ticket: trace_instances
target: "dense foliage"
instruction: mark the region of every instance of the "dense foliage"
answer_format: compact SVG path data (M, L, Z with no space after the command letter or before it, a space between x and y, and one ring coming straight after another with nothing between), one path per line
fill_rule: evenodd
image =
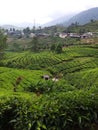
M4 54L4 52L3 52L6 47L6 42L7 38L4 34L3 36L3 33L0 29L0 60L3 58Z
M94 22L91 18L91 21L88 21L90 22L84 25L80 25L76 23L71 24L70 26L65 29L66 32L70 32L82 34L88 32L98 32L98 27L97 29L98 24L98 20L94 20Z
M73 130L74 128L78 129L80 128L84 130L84 128L88 129L89 128L93 128L95 127L95 123L97 123L98 105L98 95L96 91L98 91L97 87L92 89L86 92L84 90L78 91L68 92L52 93L49 95L41 95L39 98L34 95L19 93L15 94L11 93L7 94L8 95L2 94L0 97L0 123L0 129L15 130L22 130L20 129L27 130L46 130L44 129L51 130L62 130L64 129L69 130Z
M30 51L18 52L6 52L5 57L0 64L0 130L22 130L20 129L27 130L98 130L98 49L97 45L75 45L68 47L63 47L62 53L57 53L48 51L38 52L35 53ZM43 77L45 76L49 76L48 80Z

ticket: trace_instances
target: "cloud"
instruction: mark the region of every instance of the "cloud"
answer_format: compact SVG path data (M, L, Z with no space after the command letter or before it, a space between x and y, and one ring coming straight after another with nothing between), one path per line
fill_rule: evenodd
M65 15L65 16L70 14L72 13L76 13L80 12L89 8L98 6L98 0L0 0L0 22L3 23L20 22L25 22L23 21L32 22L34 21L34 19L38 20L38 22L44 23L50 21L54 19L56 19Z

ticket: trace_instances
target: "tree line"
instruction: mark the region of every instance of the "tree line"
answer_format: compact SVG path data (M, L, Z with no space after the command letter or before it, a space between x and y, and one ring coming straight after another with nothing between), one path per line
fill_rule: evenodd
M6 43L7 39L7 35L6 37L0 29L0 61L2 59L4 55L4 51L7 45Z

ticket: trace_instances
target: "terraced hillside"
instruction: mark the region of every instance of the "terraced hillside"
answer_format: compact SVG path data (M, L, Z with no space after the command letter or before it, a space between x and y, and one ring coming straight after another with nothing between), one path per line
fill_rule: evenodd
M19 76L23 77L26 80L24 83L23 85L22 83L24 80L20 82L23 88L28 84L31 84L36 81L38 81L37 82L42 80L41 76L46 75L51 75L51 79L55 77L59 78L59 80L62 80L66 78L68 82L69 82L71 75L75 75L73 77L79 73L79 74L89 72L90 70L97 69L98 67L98 50L96 47L88 46L71 46L73 47L64 48L64 50L62 54L57 54L50 52L32 53L31 52L15 53L10 52L6 54L6 58L1 63L3 67L4 68L0 67L1 72L1 76L0 76L2 84L2 86L6 86L4 84L7 86L12 87L15 81ZM4 77L4 80L1 78ZM13 77L14 79L13 81L12 79ZM28 82L29 83L25 83L26 82ZM9 81L10 83L7 82ZM7 78L8 76L8 80ZM12 81L10 81L11 79ZM9 68L11 69L8 69ZM2 72L3 71L5 72ZM9 79L10 77L10 80ZM76 79L77 81L77 78Z
M46 52L35 53L27 52L16 53L12 52L6 52L5 58L0 63L0 122L0 130L22 130L20 129L27 130L92 130L90 129L98 130L98 98L98 50L97 46L91 45L79 45L77 46L72 46L64 48L62 53L60 54L53 53L48 51Z

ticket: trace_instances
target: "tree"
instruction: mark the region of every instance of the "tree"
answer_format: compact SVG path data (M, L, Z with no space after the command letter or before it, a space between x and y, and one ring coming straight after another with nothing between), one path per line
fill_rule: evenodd
M50 49L53 53L55 50L55 46L56 48L55 44L52 44L50 48Z
M11 31L14 29L10 28L10 32Z
M7 44L6 45L7 37L4 35L3 34L1 30L0 32L0 60L3 58L4 54L4 49L6 48Z
M20 49L19 44L15 43L13 43L13 51L19 51Z
M94 21L94 19L91 19L90 22L93 23Z
M37 52L39 51L38 46L38 37L36 35L34 38L33 36L32 45L32 51Z
M15 28L13 28L13 32L15 32Z
M62 53L62 45L59 43L56 48L56 50L55 48L56 53Z
M30 28L28 27L24 29L23 30L24 34L30 34Z
M39 26L40 34L42 31L42 30L41 26Z
M79 34L82 34L86 32L85 28L80 28L79 30Z
M35 26L33 26L33 28L32 32L35 33Z

